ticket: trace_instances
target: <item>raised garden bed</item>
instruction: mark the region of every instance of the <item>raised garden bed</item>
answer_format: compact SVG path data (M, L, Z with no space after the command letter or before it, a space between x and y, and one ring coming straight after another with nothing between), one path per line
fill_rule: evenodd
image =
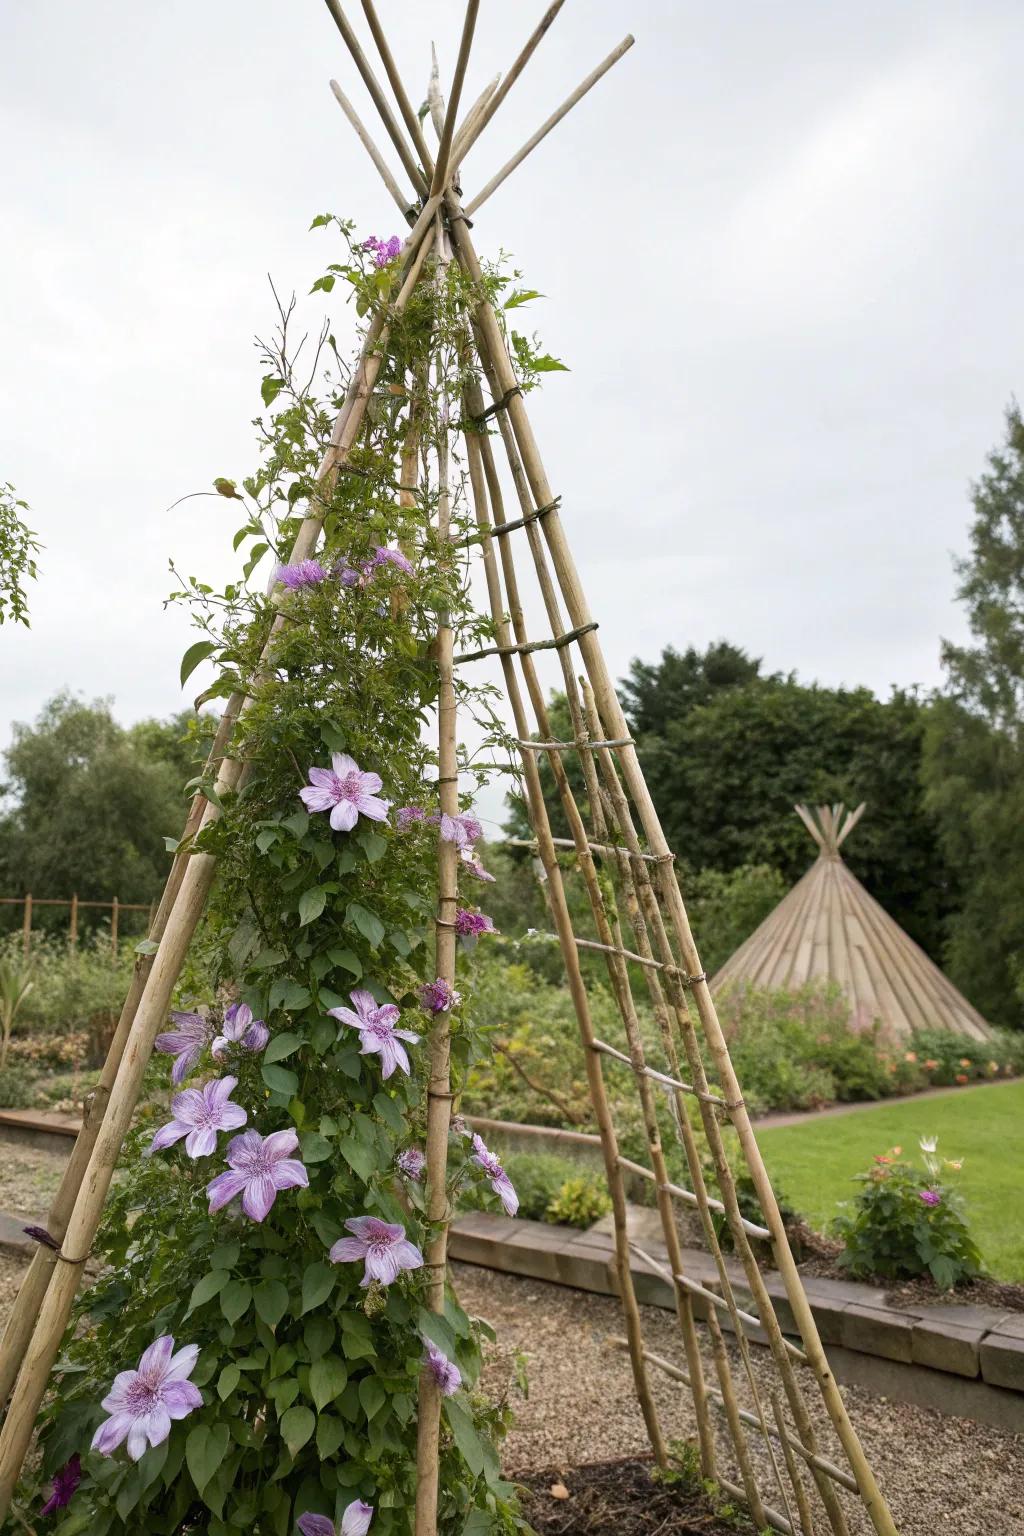
M523 1478L523 1512L538 1536L658 1536L737 1536L737 1521L730 1516L721 1519L712 1508L704 1491L677 1480L668 1482L654 1478L651 1458L627 1457L567 1469L555 1466Z

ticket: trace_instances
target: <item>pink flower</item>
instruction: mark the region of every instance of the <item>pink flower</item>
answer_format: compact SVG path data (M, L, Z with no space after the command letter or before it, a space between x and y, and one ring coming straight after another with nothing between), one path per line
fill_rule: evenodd
M443 840L455 843L460 850L469 848L482 834L482 825L475 816L468 812L459 814L453 817L443 813L440 818L440 835Z
M198 1014L171 1011L170 1018L178 1026L174 1030L163 1032L156 1037L154 1047L159 1052L175 1055L177 1059L172 1070L172 1081L179 1085L199 1061L213 1034L213 1028L209 1021Z
M408 1055L401 1042L418 1043L420 1036L411 1031L395 1027L401 1015L399 1008L393 1004L378 1005L370 992L359 988L349 994L355 1009L337 1008L328 1010L328 1014L342 1023L355 1028L360 1032L361 1044L360 1055L376 1053L381 1055L382 1077L385 1081L398 1067L409 1076L410 1066Z
M426 1159L424 1154L418 1147L409 1147L398 1154L395 1161L397 1168L402 1175L417 1182L421 1181L426 1167Z
M479 1134L473 1134L472 1140L473 1152L472 1161L482 1168L489 1177L492 1190L498 1195L508 1216L514 1216L518 1210L519 1202L516 1192L498 1157L489 1151Z
M429 982L420 987L419 996L423 1007L429 1012L436 1014L449 1011L461 1002L461 996L451 984L443 978L439 977L433 982Z
M295 564L279 566L276 572L276 578L286 589L295 590L309 586L319 585L328 579L329 572L317 559L306 559Z
M941 1197L939 1193L934 1190L927 1189L918 1192L920 1200L927 1205L931 1207L938 1206L941 1202Z
M44 1517L68 1506L81 1480L81 1467L80 1458L76 1453L53 1477L51 1486L52 1490L50 1497L40 1510L40 1517Z
M396 822L397 830L406 831L410 826L425 822L426 814L422 807L414 806L404 806L399 808L396 813Z
M219 1060L227 1056L231 1045L238 1044L245 1050L256 1053L261 1052L269 1042L269 1030L263 1021L255 1021L250 1006L241 1002L230 1006L225 1012L221 1033L212 1041L211 1050L214 1057Z
M457 1391L462 1382L461 1372L455 1363L449 1360L433 1343L428 1341L426 1347L426 1361L434 1380L443 1396L451 1396Z
M226 1157L230 1168L212 1180L207 1189L210 1213L218 1210L240 1194L243 1213L256 1223L264 1220L274 1203L278 1192L291 1187L308 1187L308 1176L302 1161L287 1156L298 1147L298 1137L293 1129L280 1130L265 1137L251 1129L229 1142Z
M492 919L488 916L478 911L459 908L456 913L455 923L456 933L461 937L475 939L482 935L497 932Z
M238 1080L231 1075L205 1084L200 1089L190 1088L174 1095L171 1105L173 1119L156 1132L150 1145L149 1152L162 1150L185 1138L185 1152L194 1159L211 1155L216 1149L218 1131L239 1129L247 1121L247 1111L229 1100Z
M366 1288L375 1280L386 1286L393 1282L403 1270L411 1270L421 1267L424 1261L421 1251L407 1239L404 1228L399 1224L390 1224L375 1216L351 1218L345 1222L345 1228L352 1236L340 1239L330 1248L329 1257L333 1263L366 1261L361 1286Z
M336 1533L335 1525L328 1517L307 1512L298 1518L297 1527L303 1536L366 1536L373 1517L373 1506L360 1500L355 1500L347 1506L343 1514L340 1533Z
M308 771L310 785L300 790L299 795L310 812L330 812L330 824L333 830L349 831L354 828L360 815L374 821L386 821L390 803L379 798L376 793L382 786L381 777L377 773L362 772L350 755L336 752L332 757L332 770L312 766Z
M140 1358L137 1369L118 1373L102 1406L110 1415L96 1430L90 1447L107 1457L127 1438L127 1453L134 1462L141 1458L148 1444L155 1447L168 1438L172 1420L182 1419L203 1402L200 1392L188 1379L195 1366L199 1353L199 1345L189 1345L174 1354L174 1337L165 1334L149 1346Z
M406 556L399 550L386 547L376 547L373 552L372 558L367 569L367 576L389 564L409 576L414 575L414 568Z
M460 856L466 870L477 879L485 882L496 883L495 877L487 872L470 847L461 849Z
M379 268L383 268L400 255L403 243L398 235L394 235L384 242L372 235L363 242L362 249L372 252L375 265Z

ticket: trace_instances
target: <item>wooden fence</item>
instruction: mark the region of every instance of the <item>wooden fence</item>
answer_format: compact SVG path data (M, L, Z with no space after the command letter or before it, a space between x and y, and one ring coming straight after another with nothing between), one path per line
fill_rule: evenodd
M119 913L140 911L149 913L148 921L151 925L155 908L153 903L145 904L120 902L116 896L107 901L89 900L79 900L77 893L68 899L36 898L31 893L20 897L0 898L0 906L21 906L23 910L22 933L24 954L28 956L31 946L33 910L38 907L66 907L70 908L69 942L73 947L78 942L78 911L85 909L106 909L110 911L110 932L112 952L115 957L118 952Z

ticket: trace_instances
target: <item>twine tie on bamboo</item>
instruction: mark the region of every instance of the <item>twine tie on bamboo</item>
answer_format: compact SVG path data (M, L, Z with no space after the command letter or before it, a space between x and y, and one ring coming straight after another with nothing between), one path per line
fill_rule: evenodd
M555 636L549 639L486 648L473 652L457 654L454 658L456 664L471 662L493 656L507 656L529 654L543 650L561 650L598 628L597 622L591 621L574 629Z

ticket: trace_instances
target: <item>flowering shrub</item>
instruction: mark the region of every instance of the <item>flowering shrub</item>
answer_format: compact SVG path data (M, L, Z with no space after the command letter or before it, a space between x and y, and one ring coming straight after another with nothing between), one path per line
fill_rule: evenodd
M877 1156L871 1169L858 1177L862 1191L835 1223L835 1229L846 1245L838 1261L855 1276L876 1276L896 1280L929 1274L940 1289L949 1288L981 1272L981 1257L969 1233L960 1198L950 1183L963 1163L938 1157L935 1138L921 1140L924 1168L920 1169L903 1159L900 1146Z
M471 610L463 566L468 528L456 491L452 543L439 541L429 519L436 492L428 487L402 507L393 486L414 395L423 442L436 441L460 397L464 294L456 271L420 287L393 335L366 432L327 500L318 568L296 567L270 597L243 581L218 592L187 582L204 637L188 652L182 673L212 655L220 668L214 695L243 686L249 700L232 747L248 765L244 790L217 798L222 813L195 842L218 857L216 883L168 1026L157 1041L172 1103L133 1130L96 1249L103 1272L78 1305L41 1435L44 1487L72 1491L60 1536L131 1532L277 1536L408 1532L415 1489L417 1393L421 1377L442 1391L439 1522L442 1532L510 1532L520 1524L494 1448L508 1417L476 1390L486 1326L468 1317L450 1293L440 1314L427 1309L425 1255L437 1230L427 1219L424 1174L429 1032L450 1027L453 1098L486 1047L474 1022L468 948L461 950L457 987L439 978L433 943L440 839L436 757L420 728L436 704L439 678L430 652L443 612L467 650L490 630ZM330 379L322 401L295 381L283 338L266 352L264 462L240 493L224 478L216 488L247 511L235 545L252 540L246 580L265 553L281 564L329 437L344 379ZM516 1192L499 1160L453 1120L446 1196L454 1207L469 1188L495 1208L514 1209ZM389 297L397 268L388 242L361 249L350 242L350 256L316 286L350 282L361 315ZM472 860L475 822L467 797L451 833ZM424 817L400 832L393 806L422 805ZM268 668L258 658L275 615L281 615ZM483 914L469 908L472 934L491 931ZM473 690L460 678L459 709L473 708ZM26 1488L34 1519L43 1488Z

